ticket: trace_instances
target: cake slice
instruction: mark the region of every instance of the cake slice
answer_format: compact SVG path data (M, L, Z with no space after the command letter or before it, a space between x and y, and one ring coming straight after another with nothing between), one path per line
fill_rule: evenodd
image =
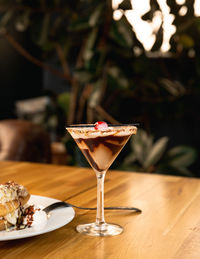
M4 230L13 225L14 226L18 223L19 223L21 216L23 213L23 207L28 201L30 197L29 193L25 187L16 183L12 181L10 181L4 184L0 184L0 230Z

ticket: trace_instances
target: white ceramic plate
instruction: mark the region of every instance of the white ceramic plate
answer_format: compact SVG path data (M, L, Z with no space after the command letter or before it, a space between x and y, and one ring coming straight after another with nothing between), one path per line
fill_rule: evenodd
M0 241L2 241L18 239L30 237L46 233L57 229L69 223L74 218L75 214L74 210L70 207L65 207L67 208L58 208L50 212L51 216L49 217L46 225L40 230L36 230L33 228L29 228L21 230L5 231L0 231ZM33 205L38 205L44 207L55 202L58 202L59 200L54 199L46 197L34 195L31 195L30 199L28 203L28 204Z

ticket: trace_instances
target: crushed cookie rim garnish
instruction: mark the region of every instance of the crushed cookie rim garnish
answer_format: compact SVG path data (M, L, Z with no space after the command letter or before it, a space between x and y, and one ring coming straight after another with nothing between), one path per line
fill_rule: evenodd
M99 122L95 123L96 124L75 124L67 126L66 127L67 130L72 134L74 138L76 138L76 134L78 134L79 138L81 133L81 137L88 137L88 134L92 135L93 137L101 135L104 136L113 134L114 135L123 135L136 134L137 130L137 126L139 126L139 124L137 123L123 124L104 124L105 122L100 122L101 123L99 129L98 126L97 126ZM103 123L104 125L104 127L100 127Z

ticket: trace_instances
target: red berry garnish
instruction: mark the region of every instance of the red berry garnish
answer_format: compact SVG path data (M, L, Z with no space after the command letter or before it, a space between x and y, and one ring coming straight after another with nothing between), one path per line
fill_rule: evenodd
M108 128L108 124L106 122L102 121L99 121L95 123L95 127L93 127L97 130L104 130Z

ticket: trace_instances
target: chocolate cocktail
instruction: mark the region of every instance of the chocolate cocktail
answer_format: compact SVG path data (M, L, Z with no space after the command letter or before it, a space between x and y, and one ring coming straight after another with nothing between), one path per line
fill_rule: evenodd
M83 233L93 236L111 236L119 234L123 231L122 227L118 225L110 224L106 223L104 219L104 181L105 175L107 171L119 153L132 135L137 133L137 129L134 125L108 125L104 122L97 122L96 124L82 125L74 125L67 127L68 132L69 132L86 158L95 172L97 177L97 214L95 223L86 224L77 226L77 231Z

